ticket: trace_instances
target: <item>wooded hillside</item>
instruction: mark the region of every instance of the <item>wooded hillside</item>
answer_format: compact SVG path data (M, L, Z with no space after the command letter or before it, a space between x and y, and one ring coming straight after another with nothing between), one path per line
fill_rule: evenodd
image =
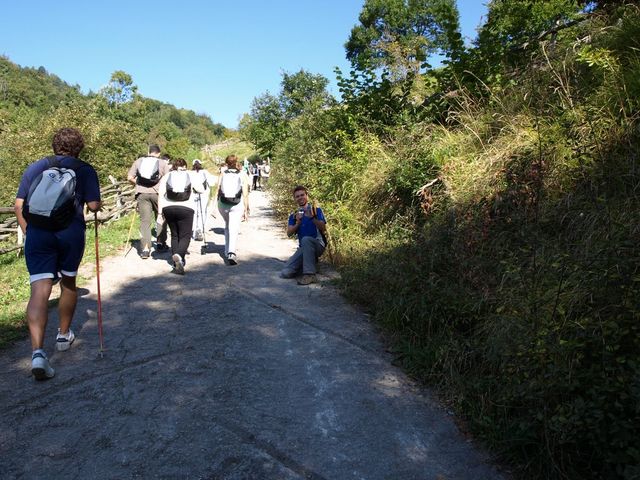
M128 168L136 157L146 152L147 144L158 143L165 152L174 157L194 158L200 155L200 148L207 144L214 144L228 133L223 125L214 123L208 116L138 95L137 88L129 75L121 71L114 72L106 87L97 93L82 94L78 86L70 86L44 68L23 68L0 56L0 169L6 182L0 192L0 205L12 204L22 172L28 163L51 153L50 143L53 133L61 127L76 127L84 134L86 147L81 156L94 165L103 182L110 173L123 180Z

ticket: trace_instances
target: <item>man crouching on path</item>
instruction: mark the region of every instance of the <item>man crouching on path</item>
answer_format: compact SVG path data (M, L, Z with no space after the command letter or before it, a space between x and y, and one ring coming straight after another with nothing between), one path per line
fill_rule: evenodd
M326 222L321 208L315 208L309 201L307 189L303 186L295 186L293 193L294 199L298 206L298 211L289 216L287 231L288 237L297 234L299 242L299 246L295 253L290 257L280 275L284 278L293 278L302 271L302 276L297 283L301 285L307 285L316 281L316 266L317 260L325 250L326 244L324 238L326 231Z
M31 292L26 312L32 346L32 372L37 381L51 378L55 375L43 348L44 336L48 318L48 301L54 283L60 280L61 292L58 305L59 315L59 327L56 339L56 351L68 350L76 337L70 327L77 302L76 275L84 253L86 228L83 211L84 203L93 213L100 209L100 192L97 174L93 167L77 158L84 146L82 135L75 129L63 128L54 135L52 145L55 156L44 158L28 166L24 173L16 196L15 211L20 227L26 235L24 248L26 263L30 276ZM36 188L42 185L52 186L57 183L66 183L68 190L58 190L58 196L53 197L50 190ZM59 208L61 198L69 208ZM75 192L73 187L75 176Z

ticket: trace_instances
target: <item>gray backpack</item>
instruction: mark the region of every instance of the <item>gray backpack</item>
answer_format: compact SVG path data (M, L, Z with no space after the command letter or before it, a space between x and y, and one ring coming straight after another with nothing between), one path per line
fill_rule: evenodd
M60 161L54 157L48 157L48 167L33 180L23 207L23 214L28 223L42 229L57 231L68 227L76 214L76 170L85 165L82 161L76 159L77 165L71 168L60 167Z

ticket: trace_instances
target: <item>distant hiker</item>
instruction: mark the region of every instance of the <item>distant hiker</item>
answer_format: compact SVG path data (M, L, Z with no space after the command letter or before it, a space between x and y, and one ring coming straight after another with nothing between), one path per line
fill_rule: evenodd
M262 191L264 187L263 182L263 163L262 161L258 163L258 188Z
M230 155L225 158L226 168L220 175L215 196L218 198L218 209L225 222L225 245L224 258L228 265L237 265L237 247L236 249L238 235L241 221L247 220L249 216L249 212L248 177L239 169L238 160L235 155Z
M293 196L298 208L297 212L292 213L289 217L287 231L288 237L297 234L299 246L295 253L290 257L280 275L283 278L293 278L302 272L302 276L297 283L301 285L307 285L316 281L316 266L317 260L322 254L326 247L326 241L324 237L326 233L326 221L322 209L318 207L314 207L309 201L307 189L303 186L296 186L293 191Z
M263 189L267 187L268 182L270 175L271 168L269 159L268 158L265 164L263 161L262 170L261 189Z
M160 157L160 146L150 144L147 156L139 158L133 163L128 173L128 180L136 185L135 192L140 218L141 252L140 256L143 260L149 258L152 244L151 235L152 224L159 214L158 205L158 184L160 180L169 170L169 166L166 160ZM167 235L165 226L157 235L156 251L161 252L167 250L166 239Z
M259 175L259 171L257 163L255 163L255 162L251 164L251 168L250 170L252 182L252 190L254 191L257 189L258 185Z
M194 159L192 163L192 186L194 194L193 196L195 215L194 217L192 238L198 241L203 241L203 230L206 226L207 212L211 189L211 186L215 184L216 178L203 168L202 162L198 159Z
M193 228L194 210L194 205L192 189L192 172L187 171L186 160L179 158L172 161L172 170L159 181L159 208L162 215L171 232L171 250L174 267L174 273L184 274L185 264L185 258L190 242Z
M54 282L60 281L61 291L58 304L59 326L56 338L56 351L68 350L76 337L70 328L77 302L76 275L84 252L86 228L83 211L84 204L93 212L100 210L100 192L97 174L93 167L77 158L84 146L84 139L78 130L64 127L54 135L52 143L54 156L41 159L28 166L23 175L16 196L15 213L22 232L26 234L24 250L27 267L30 277L31 293L26 312L32 346L32 373L38 381L54 377L54 372L43 349L44 336L48 318L48 302Z

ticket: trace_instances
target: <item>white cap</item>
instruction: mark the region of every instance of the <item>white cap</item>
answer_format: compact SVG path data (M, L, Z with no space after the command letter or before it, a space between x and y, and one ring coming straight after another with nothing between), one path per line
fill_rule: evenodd
M196 160L195 158L192 162L192 165L195 165L197 163L202 164L201 160L196 158Z

